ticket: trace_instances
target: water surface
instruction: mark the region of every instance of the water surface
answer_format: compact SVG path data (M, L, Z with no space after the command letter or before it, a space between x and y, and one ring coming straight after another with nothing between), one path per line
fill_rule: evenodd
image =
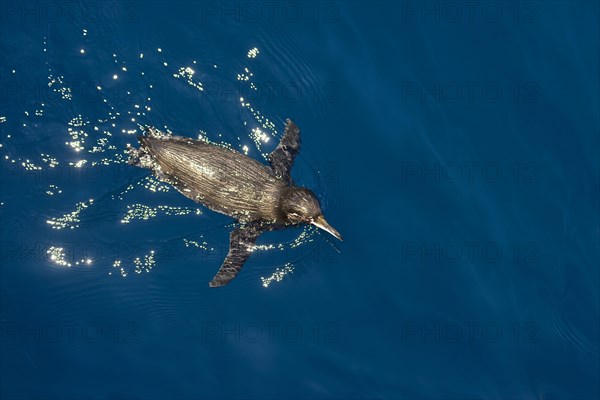
M2 249L1 286L1 393L3 398L406 398L439 399L491 398L598 399L598 239L598 126L598 2L486 2L474 4L431 2L104 2L2 2L0 30L0 125ZM195 204L144 171L127 165L125 150L145 124L188 137L205 137L261 160L277 145L286 118L293 118L302 130L303 147L292 174L296 182L316 190L329 221L345 236L343 244L308 227L266 234L237 279L223 289L207 287L225 256L233 221Z

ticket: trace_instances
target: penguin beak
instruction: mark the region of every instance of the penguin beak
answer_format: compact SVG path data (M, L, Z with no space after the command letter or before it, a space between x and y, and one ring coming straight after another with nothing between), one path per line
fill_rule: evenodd
M312 223L311 224L329 233L341 241L343 241L343 239L339 232L335 229L327 222L323 216L324 215L320 215L310 222Z

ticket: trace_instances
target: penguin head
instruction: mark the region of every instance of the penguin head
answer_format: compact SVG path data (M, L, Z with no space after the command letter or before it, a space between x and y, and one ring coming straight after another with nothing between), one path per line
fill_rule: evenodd
M343 240L339 232L335 229L327 222L322 214L320 204L313 191L306 188L300 187L288 187L282 194L280 204L281 210L286 220L293 224L304 223L312 224L322 229L331 234L340 240Z

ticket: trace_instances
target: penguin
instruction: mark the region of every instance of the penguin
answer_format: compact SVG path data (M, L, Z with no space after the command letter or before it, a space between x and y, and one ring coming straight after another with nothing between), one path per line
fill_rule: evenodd
M275 150L267 156L269 166L236 151L206 141L165 134L152 127L145 127L145 136L138 136L139 148L128 147L130 165L150 169L158 179L175 187L180 193L211 210L230 216L238 222L230 235L229 251L222 265L210 283L209 287L218 287L226 285L236 277L249 257L258 237L264 232L282 229L303 224L311 224L342 240L341 234L327 222L322 213L320 204L314 192L307 188L296 186L291 177L291 170L301 145L299 127L287 118L283 136Z

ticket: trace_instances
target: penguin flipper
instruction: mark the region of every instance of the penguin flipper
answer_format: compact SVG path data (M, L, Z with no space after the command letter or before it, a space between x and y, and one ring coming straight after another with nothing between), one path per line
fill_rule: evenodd
M218 287L226 285L235 278L252 252L255 243L258 237L265 229L260 224L254 223L249 224L236 227L230 234L230 245L228 254L219 270L212 280L209 284L210 287Z
M300 135L300 131L296 124L287 118L286 122L284 134L280 142L277 147L268 157L271 166L276 176L285 181L286 183L291 184L291 169L295 159L300 149L301 142Z

